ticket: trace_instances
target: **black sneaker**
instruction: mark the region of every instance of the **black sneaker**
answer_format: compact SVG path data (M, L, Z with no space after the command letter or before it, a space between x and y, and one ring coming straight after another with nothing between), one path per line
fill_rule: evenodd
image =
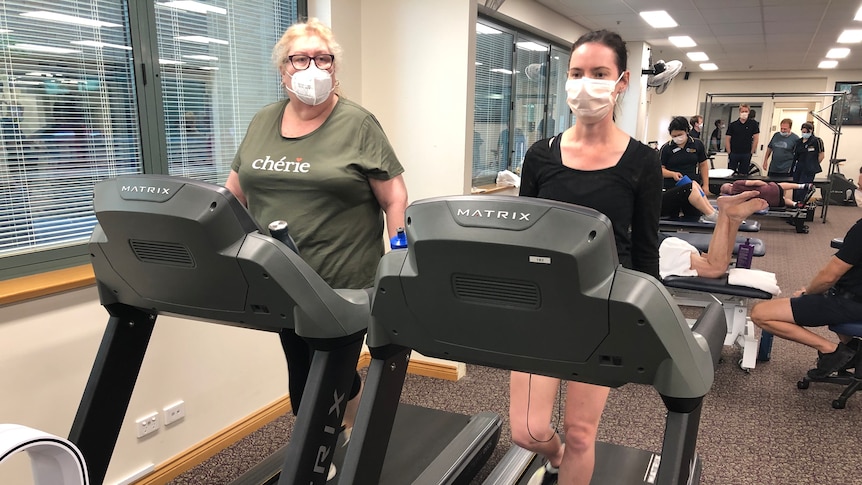
M836 351L829 353L819 353L819 356L816 369L810 369L807 373L808 377L812 379L822 379L827 377L833 373L841 370L854 359L856 352L848 346L840 342Z
M558 468L554 471L549 469L549 463L545 460L545 464L535 471L527 483L527 485L556 485L558 482Z

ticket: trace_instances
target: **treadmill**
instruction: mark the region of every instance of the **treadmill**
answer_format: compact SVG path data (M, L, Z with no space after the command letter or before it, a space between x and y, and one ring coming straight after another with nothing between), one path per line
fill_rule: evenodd
M379 264L368 339L373 358L370 369L385 369L401 360L397 349L413 349L425 355L613 387L631 382L650 385L660 394L668 411L661 453L598 442L593 484L698 484L702 465L695 448L703 399L711 387L726 332L725 314L718 302L706 308L692 329L663 285L653 277L619 266L610 220L592 209L541 199L494 196L459 196L428 199L410 204L406 214L409 248L387 253ZM374 381L380 388L372 401L364 394L341 474L357 483L373 483L386 438L374 434L391 420L382 410L396 402L403 376L383 371ZM485 483L515 483L529 478L533 454L516 448L506 456Z
M70 440L78 446L86 460L91 482L102 484L156 320L165 313L223 324L273 332L292 328L315 348L308 381L290 440L274 460L266 460L267 467L254 469L239 483L325 484L330 462L344 454L337 442L342 418L369 321L371 289L332 289L293 251L261 229L235 197L222 186L165 175L131 175L100 182L95 186L94 207L98 223L88 244L100 298L110 317L70 433ZM418 420L421 425L403 424L411 431L399 435L415 442L415 429L434 425L434 433L444 429L454 442L438 444L443 459L409 457L418 474L438 475L436 484L469 480L488 458L498 438L502 419L491 412L470 417L422 408L410 407L396 411L401 421ZM393 473L399 480L390 483L405 483L403 473Z

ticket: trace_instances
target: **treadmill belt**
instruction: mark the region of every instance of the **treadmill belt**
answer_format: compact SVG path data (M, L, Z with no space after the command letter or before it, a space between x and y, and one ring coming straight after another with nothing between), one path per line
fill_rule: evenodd
M384 466L379 484L401 485L410 483L421 474L430 462L439 455L469 421L470 416L432 409L401 403L398 408L390 442L388 447ZM333 460L337 467L342 463L347 448L340 446L335 452ZM327 483L337 483L337 479Z
M402 485L413 482L471 420L470 416L400 403L397 411L392 434L379 484ZM286 445L231 483L231 485L272 485L278 483L278 474L286 455ZM341 434L338 438L337 446L332 459L338 471L343 461L347 448L343 446L345 437ZM335 478L326 485L338 483L338 473Z
M653 457L658 455L645 450L609 444L598 440L596 444L596 460L591 485L646 485L655 483L658 461L653 469ZM536 456L518 482L519 485L526 485L534 473L542 464L542 459Z

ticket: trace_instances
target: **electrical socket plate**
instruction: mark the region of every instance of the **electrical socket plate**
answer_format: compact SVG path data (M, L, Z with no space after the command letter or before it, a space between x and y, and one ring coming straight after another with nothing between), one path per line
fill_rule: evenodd
M184 403L184 401L179 401L168 406L163 409L164 413L164 419L165 425L169 425L179 420L184 418L186 414Z
M137 427L137 437L141 438L157 431L160 426L158 413L154 412L136 421Z

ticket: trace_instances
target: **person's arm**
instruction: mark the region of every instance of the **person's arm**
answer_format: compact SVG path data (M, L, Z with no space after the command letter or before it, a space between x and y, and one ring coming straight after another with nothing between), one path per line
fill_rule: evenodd
M770 146L767 146L764 156L763 163L763 169L768 172L768 167L769 159L772 153L772 150Z
M659 278L658 270L659 266L658 257L658 237L662 195L661 171L659 169L660 161L646 154L636 190L631 227L632 257L632 268Z
M670 178L675 181L679 181L683 175L679 172L670 170L665 167L669 161L671 154L671 142L667 142L669 143L662 146L659 152L659 158L661 165L661 172L663 178Z
M225 186L243 205L247 207L247 201L245 196L242 190L239 181L238 174L235 170L231 170L226 181Z
M833 256L824 268L817 273L810 283L794 294L795 297L803 293L808 294L823 294L828 290L848 271L854 266L847 263L835 256Z
M386 180L368 178L369 184L379 204L385 213L388 236L391 238L395 236L399 227L403 228L405 224L405 212L407 204L407 191L402 174L400 174L390 179Z
M818 162L821 163L825 157L825 148L822 139L818 138L818 142L817 144L819 152L818 157Z
M731 153L731 137L729 134L725 134L725 150L727 153Z
M756 153L759 142L759 133L755 133L752 138L752 152L751 150L752 155Z
M709 160L707 159L699 163L699 172L701 175L701 185L706 195L710 195L709 184L709 173L710 167Z

